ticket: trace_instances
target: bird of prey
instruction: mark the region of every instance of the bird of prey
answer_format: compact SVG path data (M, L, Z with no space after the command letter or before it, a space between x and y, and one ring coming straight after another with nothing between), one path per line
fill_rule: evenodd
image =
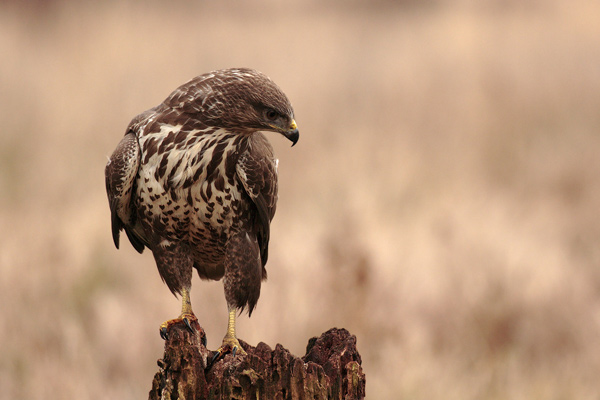
M161 336L166 337L171 326L182 321L191 329L190 321L197 321L192 310L190 298L192 272L194 268L202 279L223 280L229 315L227 331L218 354L229 352L244 354L235 333L235 315L246 308L250 316L258 300L262 281L266 278L270 224L275 212L277 197L277 163L271 145L261 131L278 132L295 144L299 137L291 103L283 92L270 78L255 70L244 68L216 70L194 78L173 91L161 104L138 115L130 123L123 137L106 165L105 174L114 243L118 249L120 234L123 229L133 247L140 253L147 247L153 253L160 275L172 293L182 297L182 310L179 318L164 322L160 327Z

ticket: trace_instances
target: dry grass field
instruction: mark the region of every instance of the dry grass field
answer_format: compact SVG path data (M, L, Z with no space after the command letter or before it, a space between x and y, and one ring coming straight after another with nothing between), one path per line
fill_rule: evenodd
M146 399L162 348L157 326L178 314L180 305L161 281L149 251L140 257L126 241L118 252L112 244L103 173L106 161L134 115L161 102L175 87L198 74L219 68L248 65L267 73L281 86L293 102L302 138L296 147L274 134L269 134L280 162L280 200L273 227L267 283L252 319L242 315L237 333L249 343L280 343L302 356L308 339L336 325L356 334L367 378L367 399L600 399L600 3L591 0L557 1L328 1L285 2L146 2L1 2L0 11L0 399ZM193 278L192 303L213 349L219 344L227 323L222 284Z

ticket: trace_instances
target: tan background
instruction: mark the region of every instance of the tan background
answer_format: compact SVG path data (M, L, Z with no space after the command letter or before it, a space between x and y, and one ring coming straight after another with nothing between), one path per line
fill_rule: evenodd
M161 102L174 88L194 76L220 67L251 66L268 74L286 91L294 106L302 137L296 147L274 134L269 134L280 160L280 201L273 226L268 279L253 317L240 317L239 336L250 343L280 343L302 356L308 339L332 327L345 327L357 336L371 399L598 399L600 395L600 4L596 1L302 1L280 2L272 0L249 5L175 2L2 2L0 12L0 399L145 399L163 349L157 326L179 313L179 303L161 281L149 251L140 257L125 240L119 252L112 245L103 173L105 163L132 116ZM195 279L192 294L193 307L208 335L209 348L216 348L226 328L226 308L221 284Z

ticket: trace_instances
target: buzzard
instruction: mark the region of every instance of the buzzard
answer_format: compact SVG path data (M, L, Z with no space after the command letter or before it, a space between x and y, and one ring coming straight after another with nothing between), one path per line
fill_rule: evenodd
M218 353L233 352L244 353L235 335L235 315L246 308L250 316L260 295L261 282L266 279L270 223L275 213L277 197L277 164L271 145L261 131L278 132L295 144L299 137L292 107L287 97L275 83L262 73L246 68L237 68L214 71L194 78L173 91L161 104L138 115L130 123L123 138L109 159L105 169L106 185L111 215L112 234L116 248L123 230L134 248L140 253L147 247L153 254L161 277L173 294L182 296L182 309L180 317L161 324L161 336L166 337L172 324L182 321L191 329L190 322L196 320L191 307L190 295L192 272L195 268L201 279L223 280L229 315L227 332Z

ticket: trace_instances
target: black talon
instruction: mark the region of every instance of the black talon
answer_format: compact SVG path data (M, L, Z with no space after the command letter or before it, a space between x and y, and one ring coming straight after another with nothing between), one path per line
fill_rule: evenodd
M190 324L189 320L187 319L189 318L183 318L183 322L184 322L188 330L192 333L194 333L194 331Z
M212 365L214 363L220 358L222 354L220 350L217 350L213 356L210 364Z
M220 357L220 350L219 352L218 349L212 357L206 368L206 370L209 370Z
M160 330L160 335L162 339L166 341L168 338L168 334L167 329L166 327L162 327Z
M237 350L238 349L236 345L234 348L233 346L232 355L234 357L235 357Z

